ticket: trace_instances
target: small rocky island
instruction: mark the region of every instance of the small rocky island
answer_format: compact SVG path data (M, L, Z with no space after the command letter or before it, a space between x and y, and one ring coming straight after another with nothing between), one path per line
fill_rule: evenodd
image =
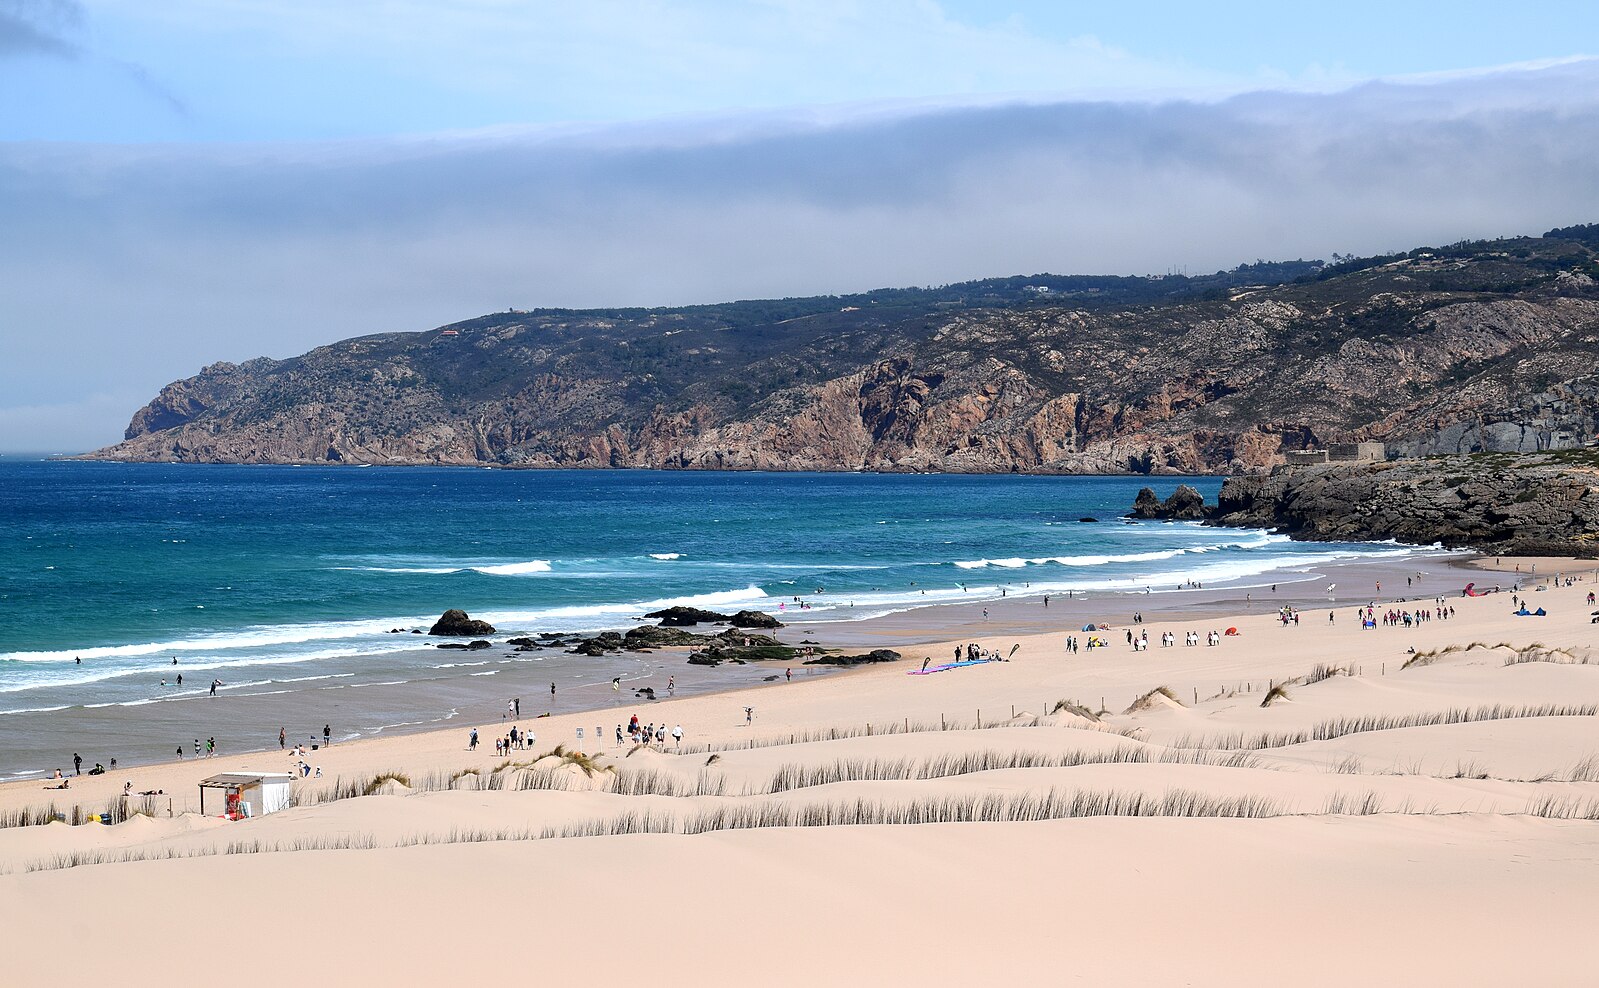
M1296 539L1316 541L1379 541L1391 539L1406 543L1476 549L1497 554L1599 558L1599 450L1579 449L1526 454L1482 453L1408 459L1289 463L1263 475L1234 476L1225 481L1214 506L1193 505L1199 493L1185 484L1163 502L1151 488L1140 490L1130 517L1145 519L1200 519L1219 526L1273 528Z

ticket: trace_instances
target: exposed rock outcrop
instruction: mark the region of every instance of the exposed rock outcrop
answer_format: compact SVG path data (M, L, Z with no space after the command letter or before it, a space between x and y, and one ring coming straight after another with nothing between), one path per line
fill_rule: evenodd
M1224 482L1213 519L1222 525L1277 528L1298 539L1369 541L1393 539L1406 543L1469 547L1498 553L1599 557L1599 452L1587 450L1525 455L1483 454L1371 463L1329 464L1278 469L1268 477L1234 477Z
M773 616L760 611L750 610L741 610L731 617L730 622L734 628L759 629L780 629L785 625Z
M896 651L888 649L876 649L864 654L846 655L825 655L806 660L805 665L825 665L849 667L859 665L892 662L900 660L902 656Z
M495 634L495 628L487 622L470 618L462 609L448 609L427 633L432 636L461 637L471 637Z
M1136 496L1133 507L1128 516L1148 520L1204 520L1209 514L1202 494L1191 485L1181 484L1163 503L1152 488L1146 487L1141 489Z
M701 623L718 624L728 623L732 618L728 615L694 607L678 605L645 614L646 618L659 621L663 627L684 627L693 626Z

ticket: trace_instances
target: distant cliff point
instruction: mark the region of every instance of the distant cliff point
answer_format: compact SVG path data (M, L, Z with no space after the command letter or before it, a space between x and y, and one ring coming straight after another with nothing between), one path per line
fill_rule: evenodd
M509 311L421 333L389 333L342 341L287 359L215 364L167 387L133 417L123 442L89 455L100 459L229 463L488 464L508 466L1069 473L1236 473L1265 471L1294 450L1379 439L1400 455L1535 450L1582 445L1599 426L1599 227L1574 227L1535 237L1465 243L1373 258L1253 264L1208 276L1155 278L1032 276L854 295L656 309Z

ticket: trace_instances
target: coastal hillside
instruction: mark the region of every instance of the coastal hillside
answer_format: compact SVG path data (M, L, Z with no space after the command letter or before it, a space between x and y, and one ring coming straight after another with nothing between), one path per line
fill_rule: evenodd
M1285 451L1342 441L1380 439L1401 454L1537 450L1586 442L1599 422L1599 225L1550 231L1546 236L1466 243L1371 258L1251 264L1210 276L1151 278L1031 276L856 295L658 309L507 311L421 333L387 333L333 343L297 357L216 364L169 386L134 415L123 442L89 455L103 460L247 463L302 462L724 469L1089 473L1249 472L1279 464Z

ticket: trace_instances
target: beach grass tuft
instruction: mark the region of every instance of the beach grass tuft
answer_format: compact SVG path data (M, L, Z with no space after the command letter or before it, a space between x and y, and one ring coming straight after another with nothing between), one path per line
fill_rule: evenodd
M1290 746L1312 741L1325 741L1359 733L1499 720L1541 717L1593 716L1599 713L1599 704L1500 704L1398 715L1366 715L1336 718L1319 722L1307 730L1250 734L1235 732L1210 735L1186 735L1170 742L1170 747L1183 748L1256 750Z
M1548 819L1599 821L1599 799L1564 798L1551 795L1546 795L1534 799L1528 806L1526 812L1530 815Z
M1322 812L1327 815L1350 815L1361 816L1378 814L1384 812L1382 800L1376 792L1369 790L1362 795L1339 792L1329 794L1325 801Z
M391 771L385 771L371 777L363 788L363 795L373 795L388 782L394 782L408 789L412 787L412 781L409 775L401 772Z

